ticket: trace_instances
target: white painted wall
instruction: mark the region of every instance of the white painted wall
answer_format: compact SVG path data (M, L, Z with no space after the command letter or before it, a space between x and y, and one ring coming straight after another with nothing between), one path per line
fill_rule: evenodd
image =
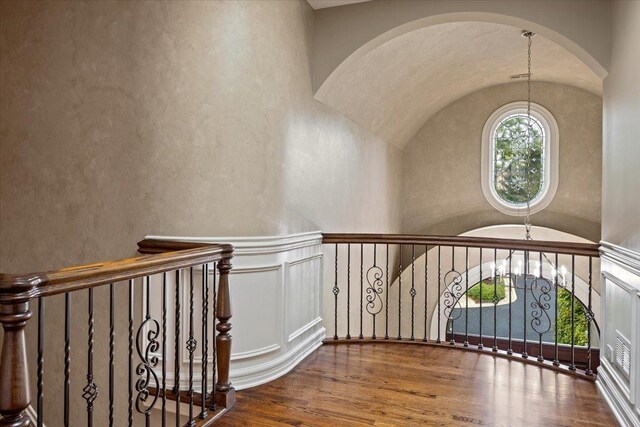
M602 340L604 349L598 383L622 425L640 426L640 310L640 101L640 1L618 0L611 3L611 43L610 72L604 82L604 103L602 234L603 310L602 316L605 323ZM630 353L630 372L626 373L616 362L616 348L620 349L619 342L627 343Z

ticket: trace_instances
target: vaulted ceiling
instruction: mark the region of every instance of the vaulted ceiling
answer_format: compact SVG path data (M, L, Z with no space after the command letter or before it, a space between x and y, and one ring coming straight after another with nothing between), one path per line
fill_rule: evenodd
M481 22L458 22L431 26L415 30L392 39L360 57L342 63L317 91L315 97L355 122L393 144L402 148L431 116L448 104L465 95L485 87L510 82L509 76L527 72L527 40L521 36L522 29L500 24ZM555 82L575 86L597 94L602 93L602 81L582 62L562 47L538 34L533 38L532 59L533 81ZM523 91L522 100L527 97Z

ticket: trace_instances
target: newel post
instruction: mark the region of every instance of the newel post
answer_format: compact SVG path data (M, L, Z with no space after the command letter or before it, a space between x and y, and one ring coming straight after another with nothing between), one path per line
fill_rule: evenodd
M229 259L219 261L217 265L220 277L218 288L216 316L218 320L216 327L218 333L216 338L218 378L217 378L215 398L216 404L228 408L232 406L235 402L235 391L229 380L229 376L232 336L230 335L231 325L228 320L232 317L229 284L229 273L232 266Z
M7 427L15 427L30 426L30 420L26 412L26 410L30 404L30 390L25 335L25 326L31 315L28 302L8 304L0 304L0 318L4 331L4 335L0 357L0 415L2 415L0 426Z

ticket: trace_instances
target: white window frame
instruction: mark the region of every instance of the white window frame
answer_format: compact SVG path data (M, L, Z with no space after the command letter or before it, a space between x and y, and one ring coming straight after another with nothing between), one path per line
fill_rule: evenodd
M499 108L489 117L484 126L482 133L481 178L482 190L486 199L494 208L503 213L514 216L524 216L528 213L526 206L516 205L502 199L495 191L494 183L493 134L502 120L511 115L527 113L527 101L517 101L505 105ZM535 103L531 103L531 116L540 122L544 129L545 137L544 156L543 187L539 194L530 204L530 209L532 214L540 211L549 205L557 191L559 170L559 132L557 123L553 115L542 105Z

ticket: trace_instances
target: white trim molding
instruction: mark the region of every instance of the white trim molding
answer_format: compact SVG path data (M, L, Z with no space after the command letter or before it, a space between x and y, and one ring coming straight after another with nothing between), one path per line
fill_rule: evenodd
M482 190L486 199L494 208L503 213L515 216L527 216L527 206L517 206L502 199L496 192L493 184L494 180L494 164L491 154L493 150L493 136L498 125L507 117L514 114L527 114L527 101L516 101L504 105L496 110L487 120L482 131L481 172L481 182ZM543 188L540 195L530 203L531 214L540 211L549 205L557 190L559 173L559 131L557 123L551 112L541 105L531 102L531 116L543 126L545 135Z
M602 271L601 276L602 295L601 316L604 322L601 329L601 364L598 370L597 384L621 426L640 426L640 253L636 251L603 241L600 245Z
M235 247L229 279L233 314L231 335L233 336L230 372L230 380L237 390L259 385L273 380L287 373L309 354L321 345L325 336L325 329L322 324L322 275L323 271L322 234L316 231L282 236L227 237L152 236L145 237L151 239L210 243L229 243ZM196 268L193 273L199 276L195 279L195 307L201 307L201 268ZM167 386L173 386L173 356L167 362ZM161 302L159 297L151 302L152 317L160 316ZM188 353L183 347L180 358L182 372L188 372ZM184 288L180 296L183 308L189 303L189 293ZM169 295L174 295L175 283L171 278L168 282ZM200 367L194 374L194 382L198 391L200 376ZM193 362L199 367L202 362L199 349ZM187 310L183 310L182 325L188 325ZM202 342L199 329L194 336L197 342ZM180 388L189 386L182 377ZM209 342L213 342L213 331L209 331ZM173 302L169 300L169 313L173 308ZM217 274L210 266L209 275ZM210 367L214 360L209 353ZM188 283L186 275L181 281ZM168 330L168 336L172 337L172 330ZM173 348L174 343L170 341L169 348ZM211 276L208 283L214 283ZM161 380L161 370L157 374Z

